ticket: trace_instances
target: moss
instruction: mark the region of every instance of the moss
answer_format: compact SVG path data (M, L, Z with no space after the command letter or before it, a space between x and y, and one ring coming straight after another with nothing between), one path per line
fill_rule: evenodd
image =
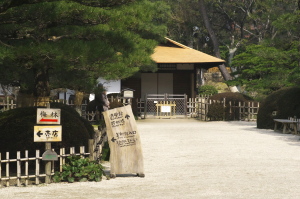
M292 117L297 116L295 117L300 118L300 87L291 87L287 88L284 88L277 91L269 95L266 99L262 101L258 114L257 123L257 127L260 128L269 129L273 129L274 127L274 123L273 119L287 119L288 117ZM278 113L275 115L271 114L275 111Z

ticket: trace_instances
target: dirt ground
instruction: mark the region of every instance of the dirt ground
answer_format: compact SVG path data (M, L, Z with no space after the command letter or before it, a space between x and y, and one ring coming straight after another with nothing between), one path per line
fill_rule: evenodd
M154 120L149 119L136 121L141 138L144 157L145 177L141 178L133 175L118 176L114 179L97 182L63 183L23 187L8 187L0 188L0 199L35 199L70 198L74 199L91 198L98 199L102 198L109 199L121 198L128 199L152 198L159 199L200 199L204 198L213 199L235 199L239 198L268 199L294 199L300 197L300 135L284 134L270 130L257 129L255 122L202 122L192 119L172 119Z

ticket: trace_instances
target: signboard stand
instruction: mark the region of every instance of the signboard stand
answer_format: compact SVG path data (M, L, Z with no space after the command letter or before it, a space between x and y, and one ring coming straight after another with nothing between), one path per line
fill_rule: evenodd
M46 161L45 168L46 177L45 178L45 183L50 185L51 181L51 170L52 162L58 160L58 156L56 152L52 151L51 142L58 142L62 140L62 126L56 124L60 124L61 113L61 109L50 109L50 103L49 105L48 103L47 108L38 108L37 111L37 122L38 126L34 126L34 142L45 142L45 151L42 157L42 160Z
M140 177L145 177L144 171L143 158L140 138L139 134L137 130L136 122L134 116L132 112L131 105L128 105L123 107L113 109L103 112L104 117L106 125L108 138L108 142L110 147L110 162L111 166L110 175L111 178L115 178L119 174L136 174Z
M177 117L175 115L176 109L175 111L176 105L175 100L174 102L166 101L161 101L156 104L157 109L157 113L156 118L173 118Z

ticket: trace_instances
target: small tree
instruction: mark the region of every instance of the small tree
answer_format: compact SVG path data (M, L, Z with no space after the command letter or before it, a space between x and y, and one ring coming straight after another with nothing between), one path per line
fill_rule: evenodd
M199 86L198 93L200 95L213 95L218 93L218 91L214 86L210 85L204 85L200 87Z

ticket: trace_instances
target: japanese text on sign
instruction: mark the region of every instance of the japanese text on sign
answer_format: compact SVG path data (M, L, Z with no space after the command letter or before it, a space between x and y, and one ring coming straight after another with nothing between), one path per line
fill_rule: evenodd
M52 109L38 108L37 111L37 124L60 124L61 110L59 109Z
M62 126L34 126L34 142L58 142L62 140Z

